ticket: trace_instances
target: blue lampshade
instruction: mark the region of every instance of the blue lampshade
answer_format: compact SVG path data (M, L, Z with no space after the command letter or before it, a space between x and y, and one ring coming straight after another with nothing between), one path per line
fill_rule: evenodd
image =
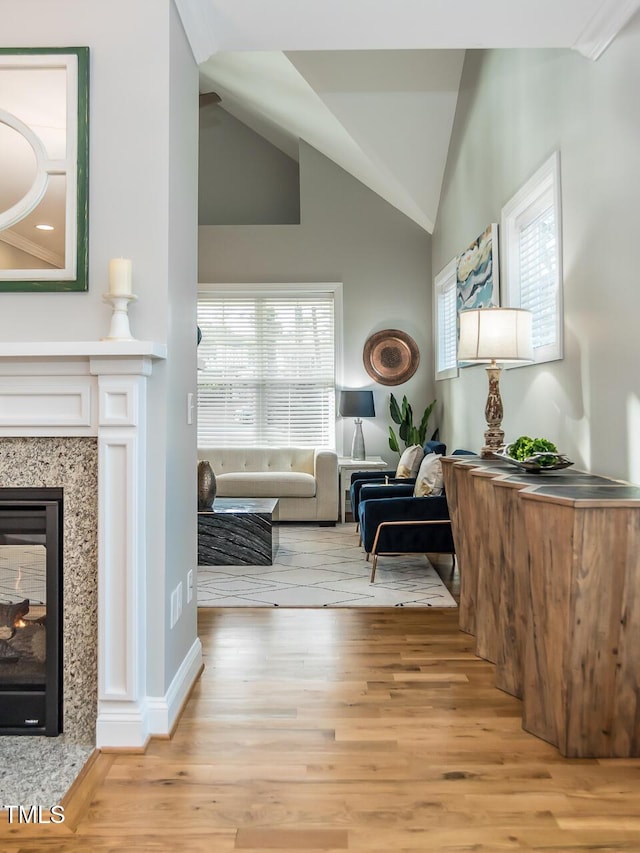
M339 409L340 416L347 417L359 418L366 417L375 417L375 410L372 390L343 390L340 392Z

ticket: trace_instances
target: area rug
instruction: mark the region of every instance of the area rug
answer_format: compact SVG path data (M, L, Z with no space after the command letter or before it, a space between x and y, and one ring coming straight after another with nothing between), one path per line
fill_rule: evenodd
M346 523L330 528L315 525L281 524L278 528L280 544L273 566L201 566L198 570L198 607L206 607L453 607L457 606L432 564L422 555L379 557L375 583L369 584L371 566L358 542L355 524Z

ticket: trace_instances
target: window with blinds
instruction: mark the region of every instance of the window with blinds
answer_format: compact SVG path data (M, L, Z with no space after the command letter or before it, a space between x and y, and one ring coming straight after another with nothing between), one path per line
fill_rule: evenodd
M205 367L198 372L198 446L295 446L300 447L335 446L335 335L334 294L330 292L249 295L208 292L200 294L198 300L198 324L202 332L202 340L198 349L199 363Z
M435 350L436 359L435 374L435 379L445 379L457 376L457 304L456 281L456 259L453 259L436 277L434 281L434 320L436 345Z
M502 209L503 257L504 261L503 280L506 284L505 306L526 308L533 313L533 339L535 362L543 362L562 358L562 314L559 169L559 157L557 152Z

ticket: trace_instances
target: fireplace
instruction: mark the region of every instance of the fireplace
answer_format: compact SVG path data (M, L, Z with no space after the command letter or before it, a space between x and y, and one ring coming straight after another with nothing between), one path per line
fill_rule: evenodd
M32 734L54 736L62 732L62 568L63 492L61 488L0 488L0 734Z
M58 672L62 669L57 728L61 731L60 702L64 704L64 740L95 745L101 749L144 748L150 735L168 736L203 663L200 641L195 638L169 684L165 684L166 654L164 592L164 536L152 536L147 510L165 487L164 466L147 465L154 448L165 447L156 427L147 423L148 402L153 416L160 415L168 374L161 373L153 393L148 393L154 363L166 359L166 346L151 341L0 342L0 485L18 489L43 487L64 489L64 570L63 575L64 607L61 615L62 653L58 647ZM47 641L54 630L49 623L51 599L47 598ZM32 603L24 621L35 618L37 604ZM16 604L30 597L11 594L11 600ZM7 703L0 693L0 711ZM52 648L50 662L55 662L56 649Z

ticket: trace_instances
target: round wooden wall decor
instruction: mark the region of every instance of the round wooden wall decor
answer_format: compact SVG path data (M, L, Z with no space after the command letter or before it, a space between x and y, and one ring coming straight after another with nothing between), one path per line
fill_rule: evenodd
M392 386L401 384L409 379L416 371L419 364L420 357L417 343L406 333L392 328L375 333L365 343L363 354L363 362L368 375L380 384Z

